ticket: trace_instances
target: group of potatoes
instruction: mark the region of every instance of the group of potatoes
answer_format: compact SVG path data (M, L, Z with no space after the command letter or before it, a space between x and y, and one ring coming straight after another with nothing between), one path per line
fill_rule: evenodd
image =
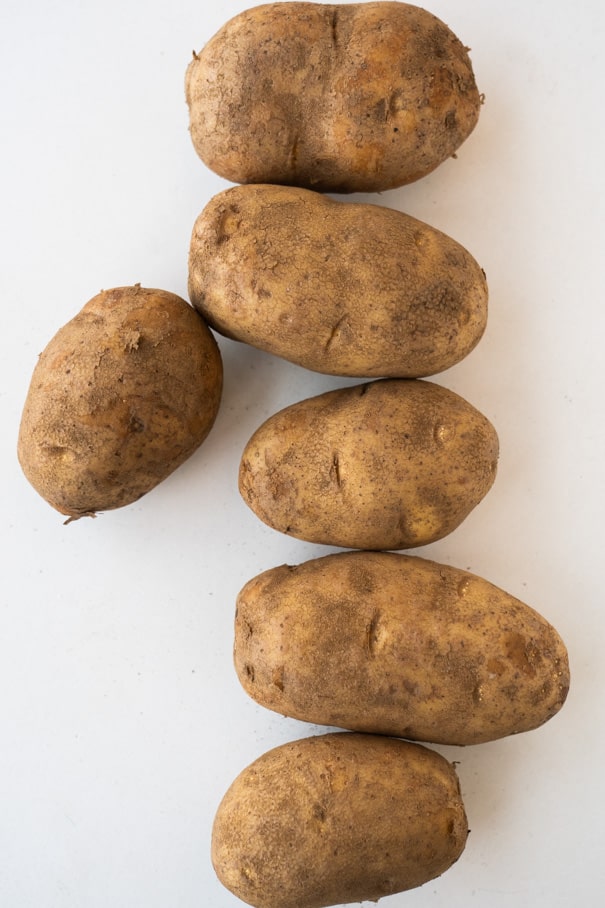
M310 737L273 749L240 773L219 805L213 828L212 861L222 883L255 908L313 908L381 897L420 885L447 870L465 848L468 826L455 769L444 757L417 742L471 745L536 728L560 710L569 688L569 660L561 637L539 613L476 575L398 551L436 541L454 530L487 493L495 478L499 440L490 422L463 398L425 378L455 365L475 347L485 330L488 297L485 274L467 250L444 234L396 210L364 203L340 202L319 193L383 191L420 179L453 154L477 123L481 102L466 49L444 24L423 9L395 1L337 5L285 2L254 7L230 20L191 61L185 78L192 139L199 156L217 173L238 184L210 200L193 227L189 258L189 294L193 307L171 293L134 286L101 292L52 339L36 365L22 418L18 454L25 474L41 495L70 520L134 502L172 472L201 444L213 425L221 399L222 361L211 329L321 373L370 380L296 403L269 418L250 438L241 457L239 488L246 503L268 526L303 540L352 550L268 570L246 583L236 602L234 660L239 680L255 701L286 716L345 730Z

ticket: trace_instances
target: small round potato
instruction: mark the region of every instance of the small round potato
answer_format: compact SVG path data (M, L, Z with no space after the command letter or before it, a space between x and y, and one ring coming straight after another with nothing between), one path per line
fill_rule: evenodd
M288 743L265 753L238 776L223 798L216 815L212 835L212 861L220 881L239 898L256 908L313 908L369 900L417 887L441 875L458 859L466 844L468 827L456 772L444 757L420 745L385 737L344 733L333 733Z
M192 233L189 260L189 296L209 325L228 337L243 341L317 372L356 377L421 377L441 372L463 359L477 344L486 328L488 287L481 267L463 247L443 233L399 211L371 204L338 202L306 189L263 185L234 187L215 196L197 219Z
M361 549L402 549L430 543L453 531L488 492L496 476L499 440L491 423L464 399L440 385L418 380L385 379L325 393L289 406L268 419L251 437L241 457L238 485L243 498L260 519L273 528L309 542Z
M422 178L455 153L477 124L481 102L468 52L444 22L417 6L396 2L333 4L287 2L264 4L242 12L226 23L191 62L186 72L186 97L190 114L190 132L195 149L207 166L223 177L237 183L278 183L335 192L382 191Z
M43 498L64 515L72 519L132 503L161 482L198 448L212 427L219 408L222 386L222 361L216 341L200 315L180 297L166 291L146 289L136 285L101 292L55 335L39 358L32 377L21 420L17 454L26 477Z
M569 665L566 649L555 629L533 609L476 575L445 565L401 554L378 552L350 552L330 555L295 566L284 565L262 573L244 586L237 599L234 657L237 674L246 692L261 705L287 716L313 723L449 745L478 744L539 727L561 709L569 689Z

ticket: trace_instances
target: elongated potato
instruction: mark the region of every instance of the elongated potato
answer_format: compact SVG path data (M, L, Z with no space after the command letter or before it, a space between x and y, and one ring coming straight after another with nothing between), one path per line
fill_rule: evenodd
M107 290L92 298L72 320L62 327L41 354L32 377L21 420L17 453L24 473L32 485L54 508L72 519L132 503L163 480L198 448L212 427L218 411L222 387L222 361L216 341L199 314L181 298L167 291L142 288L138 285Z
M195 221L189 254L189 296L206 321L217 331L318 372L357 377L421 377L443 371L464 358L478 342L485 329L487 314L487 286L483 270L464 248L444 234L399 211L374 205L338 202L305 189L262 185L234 187L214 197Z
M347 733L334 733L287 743L264 754L239 775L225 795L217 811L212 833L212 860L219 879L235 895L256 908L311 908L370 900L419 886L443 873L461 856L468 835L467 821L455 770L442 756L422 746L400 740Z
M570 687L567 650L554 628L534 610L482 578L453 567L401 554L378 552L346 552L318 558L293 567L285 565L266 571L246 584L237 598L234 657L237 674L246 692L261 705L285 715L314 723L449 745L477 744L537 728L559 711Z
M279 183L336 192L381 191L422 178L455 153L477 124L481 102L467 50L444 23L418 6L394 2L331 4L287 2L264 4L242 12L226 23L193 59L186 72L186 95L190 116L190 132L195 149L207 166L226 179L241 183Z
M463 398L441 386L425 381L398 379L385 379L325 393L292 405L269 418L251 437L241 457L238 485L243 498L260 519L278 531L312 542L359 549L400 549L431 543L454 530L486 494L495 479L498 454L498 438L490 422Z

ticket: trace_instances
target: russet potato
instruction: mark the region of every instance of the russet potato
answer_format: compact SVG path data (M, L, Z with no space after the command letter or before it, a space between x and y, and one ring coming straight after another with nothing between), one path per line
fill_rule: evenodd
M222 390L222 359L215 339L199 314L181 298L169 292L135 286L105 290L89 301L78 314L59 330L40 356L33 373L22 415L17 452L26 477L39 494L61 513L73 519L130 504L155 487L189 457L205 439L217 416Z
M422 885L443 873L458 859L466 843L469 830L455 769L444 757L418 744L377 736L335 732L288 743L267 752L242 771L229 788L218 807L212 831L212 861L220 881L239 898L256 908L312 908L370 900Z
M244 11L227 22L192 60L186 72L186 96L190 117L190 133L196 151L207 166L226 179L239 183L278 183L334 192L373 192L397 187L425 176L457 151L478 122L481 101L467 49L441 20L415 5L393 2L338 4L286 2L264 4Z
M310 542L359 549L400 549L423 545L444 537L458 526L487 493L496 477L499 441L491 422L460 396L439 385L422 380L386 379L331 391L296 403L271 416L250 438L241 457L238 485L244 500L262 521L279 531Z
M417 378L441 372L463 359L478 343L486 326L488 296L486 278L478 263L460 244L439 231L399 211L378 205L336 201L310 190L269 185L237 186L216 195L197 218L192 233L189 257L189 293L191 301L212 328L231 338L242 341L318 372L344 376Z
M295 566L282 565L264 572L244 585L237 599L234 657L237 674L246 692L260 704L279 713L308 722L449 745L478 744L537 728L557 713L564 703L569 688L569 663L566 649L558 633L537 611L480 577L454 567L403 554L379 552L347 552L320 557Z

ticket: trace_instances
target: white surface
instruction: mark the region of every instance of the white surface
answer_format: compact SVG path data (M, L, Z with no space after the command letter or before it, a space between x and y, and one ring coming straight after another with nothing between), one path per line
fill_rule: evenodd
M58 328L101 288L140 282L186 295L186 260L192 222L210 197L227 186L198 160L189 141L183 85L185 65L226 19L251 4L176 2L3 0L0 10L1 122L2 471L2 578L0 601L0 904L9 908L228 908L242 904L217 883L208 857L212 817L224 791L241 768L270 747L317 730L256 707L239 688L231 663L234 598L242 584L261 570L328 552L272 532L247 511L235 488L240 451L254 428L282 405L341 384L221 339L226 379L222 410L208 441L186 465L136 505L67 526L24 480L14 454L19 419L35 358ZM490 287L490 321L484 340L466 361L438 378L492 418L502 440L499 476L489 496L450 537L416 553L475 571L536 607L559 629L571 652L572 688L564 710L541 730L476 748L436 748L457 762L472 833L463 857L445 876L414 891L383 900L384 907L461 906L556 908L599 904L605 878L602 844L605 608L601 580L604 494L603 348L604 130L602 111L604 16L602 3L436 0L429 6L470 46L477 79L486 99L478 127L457 156L420 183L370 199L421 217L464 243L485 267Z

